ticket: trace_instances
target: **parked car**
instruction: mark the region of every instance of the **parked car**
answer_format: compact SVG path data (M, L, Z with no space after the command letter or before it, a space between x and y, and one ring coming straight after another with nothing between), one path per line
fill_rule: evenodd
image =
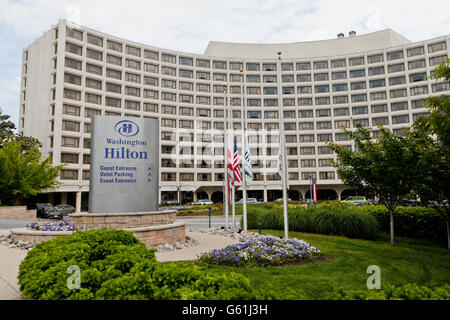
M196 205L211 205L214 203L211 200L207 199L201 199L194 203Z
M55 209L62 213L62 215L67 215L75 212L75 208L73 206L66 204L55 205Z
M247 200L247 204L256 203L261 203L255 198L248 198ZM244 202L244 200L242 199L238 201L239 204L243 204Z
M161 202L161 205L176 205L180 204L176 201L178 200L169 200Z
M363 196L351 196L341 201L341 203L346 203L352 206L358 206L372 204Z
M275 200L273 201L275 202L283 202L283 198L279 198ZM292 201L289 197L287 200L288 202L291 201Z
M48 203L37 203L36 205L37 217L45 218L50 219L62 219L63 217L62 213L53 206L52 204Z

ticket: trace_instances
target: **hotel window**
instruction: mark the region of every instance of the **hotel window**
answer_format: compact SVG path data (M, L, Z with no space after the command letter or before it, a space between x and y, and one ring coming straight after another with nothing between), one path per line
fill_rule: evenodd
M261 112L259 111L248 111L247 114L248 119L261 119Z
M162 74L172 76L176 76L176 70L175 68L167 67L162 67Z
M349 109L347 108L337 108L335 109L334 110L334 116L348 116L349 114Z
M298 101L298 106L312 106L312 98L299 98Z
M131 110L135 110L139 111L140 109L140 102L136 101L125 100L125 108Z
M234 94L240 94L241 92L241 87L239 86L231 86L231 93Z
M317 130L321 130L330 129L332 128L331 121L319 121L315 124L317 125Z
M236 119L240 119L241 117L241 111L239 111L233 110L232 115L233 118ZM224 110L219 110L221 111L223 112L221 113L223 115L221 116L222 118L224 114L223 111ZM216 111L220 111L218 110L216 110Z
M263 76L263 82L266 83L276 83L277 81L277 76L273 75L265 75L267 76Z
M181 82L180 80L179 84L179 88L180 90L184 90L193 91L193 83L185 82Z
M299 141L302 143L314 142L315 141L314 139L314 135L299 135Z
M164 54L163 52L162 57L162 61L167 63L171 63L175 64L176 62L176 56L168 54Z
M364 57L356 57L354 58L349 58L349 66L353 66L362 65L364 64Z
M343 72L333 72L332 75L332 80L336 80L345 79L347 78L347 74L346 71L341 71Z
M85 102L91 103L94 104L101 104L102 100L102 97L103 96L90 93L85 93Z
M300 155L315 155L315 147L300 147Z
M319 62L314 62L313 64L313 68L316 69L327 69L328 67L328 62L326 61L317 61Z
M90 170L83 170L82 173L82 179L85 180L89 180L90 178Z
M66 42L66 46L65 47L67 52L73 53L81 56L82 54L82 47L68 42Z
M230 74L230 81L233 82L241 82L242 78L242 76L238 74ZM241 87L236 87L239 88ZM235 86L234 88L236 88Z
M299 118L312 118L313 116L313 110L299 110L298 114L299 116Z
M406 102L398 102L396 103L391 103L391 111L395 112L396 111L407 110L408 108L408 103Z
M246 66L246 70L249 71L259 71L260 69L260 64L258 63L247 63Z
M187 95L181 94L179 95L180 101L180 102L189 103L193 103L193 96L191 95Z
M102 75L102 67L100 66L95 65L86 63L86 72L98 75Z
M197 79L208 80L210 79L210 73L208 72L197 71L196 73L196 77Z
M210 110L208 109L197 109L197 116L202 117L210 117L211 115Z
M319 167L332 167L333 165L333 159L319 159Z
M140 88L134 87L130 87L126 86L125 89L125 94L128 95L133 96L140 97Z
M337 60L331 61L331 66L332 68L336 68L345 67L346 65L346 60L344 59L340 60Z
M329 92L329 85L323 85L319 86L315 86L315 93L324 93Z
M224 130L224 123L222 122L214 122L214 129L217 130Z
M314 122L299 122L299 130L314 130Z
M317 142L328 142L328 141L332 142L332 134L317 134Z
M423 108L425 107L425 99L418 99L420 100L415 100L411 101L411 105L412 109Z
M316 173L314 172L302 172L301 174L302 180L307 180L316 179Z
M71 170L65 169L60 171L60 176L62 180L78 180L78 170Z
M333 104L339 104L348 103L348 96L334 96L333 99Z
M83 32L78 30L73 29L66 27L66 36L76 39L80 41L83 41Z
M110 78L121 80L122 78L122 72L117 70L110 69L106 69L106 76Z
M336 141L349 141L350 139L350 135L347 133L335 133L335 137Z
M102 90L102 81L97 80L88 78L86 78L85 83L86 87L98 90Z
M69 89L64 88L64 98L80 101L81 99L81 92Z
M263 94L266 95L276 95L277 93L277 88L275 87L264 87L263 90Z
M94 45L101 47L103 47L103 39L99 37L92 35L88 34L87 38L87 42Z
M161 94L161 99L165 101L177 102L176 101L176 95L175 93L163 92Z
M215 118L224 118L224 110L214 110L214 112L213 113ZM235 112L233 112L233 118L236 118L235 115ZM237 118L241 118L240 117L240 113L239 112L239 116Z
M318 109L320 110L316 110L316 117L330 117L331 115L331 110L329 109Z
M423 55L424 53L424 47L422 46L418 47L412 48L411 49L407 49L407 56L410 57L419 55Z
M338 129L349 128L350 126L350 121L348 120L339 120L335 121L335 128Z
M329 79L328 74L329 73L321 73L319 74L314 74L314 81L327 81Z
M210 61L206 60L203 60L197 59L196 62L197 67L208 68L210 68Z
M351 70L350 73L350 78L365 77L365 71L364 69L360 69L358 70Z
M389 122L388 117L379 117L375 118L372 118L372 125L374 126L385 125L389 125Z
M144 55L145 59L153 60L158 61L159 59L159 53L154 51L146 50L144 50Z
M161 180L164 181L176 181L176 173L161 173ZM193 181L193 174L191 174L192 176L192 180L183 180L186 181ZM183 178L186 178L185 174L184 176L183 174ZM182 181L181 179L181 175L180 177L180 181Z
M94 116L101 115L101 110L89 108L85 108L84 111L84 117L87 118L92 118Z
M83 141L83 148L85 149L89 149L91 145L91 140L86 138L84 138Z
M164 79L161 80L161 85L163 88L167 88L176 89L176 81Z
M374 92L370 93L370 99L371 101L384 100L388 97L387 96L385 91L381 91L379 92ZM392 90L391 91L392 93Z
M411 96L418 95L427 94L428 92L428 86L422 86L418 87L410 88L410 92Z
M125 75L125 80L129 82L138 83L140 83L140 75L136 74L134 74L126 72Z
M134 60L126 59L126 67L131 68L136 70L140 70L141 66L140 68L140 62Z
M373 68L369 68L369 76L371 76L383 74L385 73L384 67L371 67Z
M403 58L403 51L397 51L393 52L387 53L387 60L389 61Z
M62 136L61 145L64 147L69 147L78 148L79 146L79 138L72 137L68 137Z
M283 104L283 106L295 106L295 99L293 98L283 98L282 102ZM283 88L283 90L287 89L288 88ZM295 88L292 88L292 92L294 89Z
M264 118L267 119L278 119L278 111L265 111L264 114ZM253 116L256 115L258 115L258 118L260 118L260 112L253 113ZM249 111L248 116L250 119L250 113ZM251 117L253 118L255 117Z
M185 78L193 78L193 71L183 69L179 69L179 76Z
M377 63L385 61L384 60L383 54L378 54L376 55L368 56L368 63L370 64Z
M181 128L188 129L192 129L194 128L194 124L193 121L189 120L180 120L179 123L179 127Z
M310 62L299 62L301 63L296 63L296 70L310 70L311 68Z
M110 83L106 83L106 90L107 92L111 92L120 94L121 92L121 85Z
M64 82L77 85L81 85L81 77L76 75L65 73L64 76Z
M226 74L218 73L213 73L213 80L216 81L227 81L227 76Z
M91 132L91 124L89 123L85 123L84 126L84 133L86 133L90 134Z
M258 131L262 129L262 124L260 123L248 123L248 128L249 130L253 130Z
M290 83L294 82L294 76L292 75L282 75L282 82L285 83Z
M330 103L330 98L328 97L316 97L315 100L315 105L329 105Z
M284 130L287 131L295 131L296 129L296 123L284 123Z
M390 73L401 72L405 70L404 63L400 63L400 64L389 65L388 68L388 72Z
M174 132L168 132L164 131L162 132L161 133L161 140L166 141L175 141L176 139L176 133ZM172 151L168 152L171 153L171 152Z
M196 102L199 104L204 104L208 105L211 104L211 99L210 97L202 96L197 96Z
M80 107L71 105L64 104L63 107L63 114L74 116L80 116Z
M379 113L386 112L388 111L387 106L387 104L379 104L377 105L372 105L371 108L371 113Z
M409 115L400 115L398 116L392 116L392 124L399 124L408 123L409 121Z
M424 68L426 67L425 60L423 59L421 60L419 60L408 62L408 69L411 70L420 68Z
M433 57L429 58L429 62L430 66L434 66L440 64L442 62L447 61L447 55L443 55L441 56Z
M311 94L312 92L312 87L310 86L298 86L297 89L297 93L300 94Z
M361 126L366 127L370 126L369 125L369 120L367 119L357 119L353 121L356 123L361 124ZM356 127L354 123L353 125L355 127Z
M446 45L445 41L443 42L437 43L428 45L428 52L431 53L439 51L444 50L446 49Z
M259 95L261 92L261 88L259 87L247 87L247 93L251 95Z
M127 45L126 48L126 53L132 55L139 57L141 56L141 49L139 48Z
M301 74L297 75L297 82L311 82L311 75L309 74Z
M145 85L154 86L158 86L158 78L151 77L147 76L144 76L144 83Z
M365 81L363 82L357 82L351 83L351 90L362 90L366 89L366 83Z
M335 172L319 172L319 176L320 180L334 180L335 178Z
M397 77L389 78L389 85L392 86L404 84L406 83L406 79L405 76L399 76L401 77Z
M286 135L285 138L285 142L288 143L297 143L297 136L295 135Z
M108 39L107 44L108 49L115 51L122 52L122 44L120 44L120 43L109 40Z
M108 63L113 64L118 66L122 66L122 58L117 56L112 56L114 55L107 54L106 61Z
M150 112L157 113L158 111L158 106L157 104L149 103L144 103L143 106L143 110L146 112Z
M450 90L450 86L448 82L442 82L444 83L440 83L432 84L432 91L433 93L445 91L449 91Z
M427 113L419 113L413 114L413 122L415 122L419 117L423 117L426 118L430 116L430 113L426 112Z
M214 97L213 100L213 104L216 105L222 105L223 107L224 102L224 98L220 97Z
M352 95L351 97L351 101L352 103L363 102L367 101L367 94L360 94L356 95Z
M156 65L145 63L144 66L144 71L146 72L155 73L159 73L158 68L158 66Z
M277 67L276 69L276 64L268 64L264 63L263 66L263 71L276 71Z
M119 108L121 107L121 100L116 98L109 97L105 97L105 105L107 106Z
M65 67L71 68L79 70L83 69L82 68L82 62L77 60L76 60L66 57L65 60Z
M90 154L83 154L83 164L90 164Z
M80 123L78 122L71 121L67 120L63 120L62 123L62 130L66 131L79 132L80 130Z
M367 106L359 106L357 107L352 107L352 115L355 115L368 114L368 110Z
M197 84L197 86L196 91L201 92L210 92L210 85L208 84Z
M411 74L409 77L409 82L411 83L415 82L426 81L427 79L427 77L426 72L421 73Z
M267 107L273 107L278 106L278 100L276 99L264 99L264 106Z
M294 69L293 63L282 63L281 67L282 71L293 71Z
M376 79L378 80L373 80L369 81L369 86L370 88L385 87L385 79Z
M226 62L220 61L213 61L213 68L216 69L224 69L228 68L226 66Z

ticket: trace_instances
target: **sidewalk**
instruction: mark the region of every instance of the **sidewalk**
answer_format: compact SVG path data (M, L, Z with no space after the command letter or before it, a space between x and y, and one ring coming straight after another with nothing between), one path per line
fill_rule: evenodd
M0 244L0 300L16 300L21 299L20 291L17 282L17 277L20 264L27 254L27 251L22 249L10 248ZM219 249L238 242L237 240L223 236L212 235L199 232L187 232L187 236L198 241L198 245L194 247L190 247L181 249L177 249L173 251L157 252L155 254L157 261L163 262L176 261L192 261L196 259L199 254L215 249ZM0 230L0 234L8 234L10 230Z

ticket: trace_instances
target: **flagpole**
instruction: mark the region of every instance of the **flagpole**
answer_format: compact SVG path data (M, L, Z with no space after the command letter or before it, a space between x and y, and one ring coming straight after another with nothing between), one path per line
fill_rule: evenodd
M288 220L287 189L287 174L286 152L285 147L284 124L284 117L282 105L283 105L282 99L281 70L281 51L278 51L277 73L278 75L278 88L279 92L278 94L279 110L280 128L280 144L282 159L281 163L282 173L281 180L282 178L283 200L283 205L284 227L284 236L287 240L289 236L288 234L289 230L288 225Z
M230 116L228 119L229 127L232 134L231 136L233 140L232 139L232 143L233 149L229 149L232 150L233 172L232 171L233 177L233 183L231 188L231 192L232 212L232 228L235 229L235 191L234 164L234 144L235 146L234 132L232 124L232 112L233 98L230 98Z
M246 126L246 108L244 80L243 68L240 68L241 78L241 92L242 100L243 112L241 120L242 124L241 133L242 156L243 174L243 227L244 232L247 232L247 191L246 164L245 153L247 149Z
M223 84L224 94L224 154L225 182L225 198L224 209L225 221L226 229L230 228L229 227L229 223L228 219L229 209L228 204L229 200L228 193L229 184L228 177L228 148L227 125L227 116L228 112L226 104L227 104L227 86Z

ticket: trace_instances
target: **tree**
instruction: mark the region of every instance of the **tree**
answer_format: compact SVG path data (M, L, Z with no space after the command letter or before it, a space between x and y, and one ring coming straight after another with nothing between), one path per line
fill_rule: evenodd
M24 152L23 142L12 139L4 142L2 148L0 148L0 197L1 203L11 205L15 204L17 200L38 194L42 189L47 188L54 187L60 184L57 180L59 173L63 166L52 166L50 158L42 159L41 154L35 146Z
M450 96L446 95L442 95L428 98L425 105L431 114L428 118L419 118L413 125L414 131L410 133L411 138L415 140L421 154L418 169L418 178L414 189L424 203L431 205L437 208L444 208L444 213L446 217L446 223L448 246L450 250L450 228L449 224L450 214ZM450 60L440 64L430 77L437 79L444 79L450 86Z
M400 201L407 197L410 192L415 181L415 177L416 165L418 161L418 156L416 148L412 148L409 140L407 136L397 136L385 128L379 127L378 133L376 137L371 134L371 130L363 128L361 124L354 122L357 130L353 132L348 130L344 130L355 143L357 151L349 150L343 146L332 143L328 143L333 151L337 153L338 159L333 163L337 170L338 174L345 184L352 186L362 193L376 195L380 197L380 202L388 209L390 216L390 232L391 238L390 243L394 246L394 216L395 210Z
M16 128L14 123L9 120L10 116L5 114L2 114L2 111L0 107L0 147L2 146L3 142L4 141L10 139L14 136L14 131Z

